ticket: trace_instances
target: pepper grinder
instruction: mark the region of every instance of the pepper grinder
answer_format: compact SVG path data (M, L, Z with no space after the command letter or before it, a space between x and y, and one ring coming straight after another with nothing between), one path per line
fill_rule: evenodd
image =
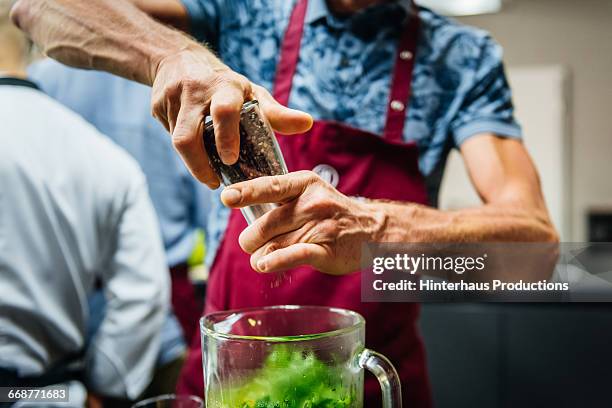
M239 157L236 163L229 165L224 164L220 158L217 150L212 119L209 115L205 121L203 141L211 166L224 186L265 176L286 175L288 171L281 151L274 133L269 123L262 114L257 99L244 103L241 111L239 128L240 136L240 144ZM261 216L275 208L277 204L269 203L267 204L260 204L242 208L241 212L249 225Z

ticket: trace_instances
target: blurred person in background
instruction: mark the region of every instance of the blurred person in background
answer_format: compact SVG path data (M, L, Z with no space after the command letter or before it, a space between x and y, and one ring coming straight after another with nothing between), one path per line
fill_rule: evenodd
M4 387L41 387L60 384L70 385L70 406L82 406L87 396L91 404L103 397L132 400L138 397L150 383L160 344L160 332L169 308L169 279L156 216L148 195L145 177L135 161L74 113L48 97L26 78L26 69L31 43L8 19L10 1L0 0L0 157L0 384ZM106 312L94 337L86 343L86 332L90 319L88 299L99 284L106 298Z
M202 142L202 121L209 112L215 125L216 146L224 163L233 164L238 157L240 108L245 100L258 99L263 112L276 132L296 134L279 140L290 170L307 170L225 189L223 203L235 208L259 200L283 204L248 227L240 213L215 204L208 228L208 261L211 266L206 311L280 304L317 304L351 309L363 313L370 326L366 343L389 357L399 370L405 406L431 407L424 348L418 330L419 304L361 303L359 265L361 245L365 242L554 242L558 239L544 201L537 172L522 142L522 131L515 120L511 91L504 72L501 48L486 32L462 25L415 5L411 0L258 0L168 0L146 1L18 0L12 14L15 20L52 57L70 65L107 71L153 86L152 111L172 135L174 145L196 177L213 188L220 184L210 167ZM480 207L450 212L436 210L435 205L447 155L453 147L460 150L474 186L484 202ZM192 393L203 393L200 346L195 341L178 389ZM365 406L378 406L380 396L376 382L369 376L365 384ZM147 17L137 7L160 19L188 29L203 45ZM290 279L274 287L272 271L285 270Z
M172 281L172 305L174 313L170 314L162 332L162 344L154 383L148 393L161 394L173 392L184 356L185 344L183 338L190 341L197 332L197 327L204 300L199 299L189 278L187 261L194 247L197 231L205 228L210 198L210 190L193 178L175 152L163 126L150 115L151 88L104 72L81 70L68 67L50 59L35 62L28 69L29 77L47 94L77 113L125 150L138 161L146 177L150 196L158 217ZM97 310L104 311L99 293L93 301ZM176 323L176 316L180 324L180 329Z

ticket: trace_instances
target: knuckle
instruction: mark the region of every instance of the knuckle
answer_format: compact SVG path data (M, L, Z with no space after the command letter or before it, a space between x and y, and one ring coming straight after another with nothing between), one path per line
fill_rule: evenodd
M319 182L323 182L319 175L312 171L308 170L309 171L303 171L305 180L310 184L313 184Z
M270 98L271 96L269 92L262 86L250 83L249 82L249 87L252 93L257 96L258 99L265 98Z
M152 112L157 112L165 110L165 106L166 102L165 94L164 92L156 91L154 90L151 96L151 103L150 105Z
M266 255L278 250L282 248L282 245L278 242L274 241L270 241L266 246L264 253Z
M269 188L271 193L277 196L282 194L284 192L284 188L279 177L272 177L270 181Z
M209 85L215 88L222 88L230 86L239 89L243 91L251 90L250 82L247 78L242 75L230 70L224 70L220 72L215 72L208 75L205 80Z
M307 247L303 246L301 246L295 250L295 255L298 259L305 260L309 258L311 254L311 252Z
M256 191L248 181L240 184L241 200L240 198L239 204L248 203L257 198L257 194ZM235 185L232 187L236 187Z
M174 146L177 150L182 151L189 148L193 145L193 138L189 135L184 134L178 126L175 131L176 135L173 137L172 142Z
M178 80L173 80L167 83L163 88L161 92L156 92L155 95L157 99L167 99L171 100L175 99L180 95L183 88L183 83L184 79L180 79Z
M336 208L336 204L323 190L317 189L318 190L311 191L304 202L303 209L305 211L312 214L318 214L324 216Z
M158 90L154 88L153 89L151 95L151 108L154 109L161 103L163 102L163 94Z
M196 103L204 105L208 104L210 99L207 92L209 88L205 81L196 77L188 76L183 78L179 79L178 83L169 89L168 97L176 99L180 99L184 102L189 103Z
M249 243L252 243L252 241L260 241L264 240L266 236L266 232L268 229L264 222L257 222L252 225L252 228L249 234Z
M202 84L200 79L188 75L181 78L179 83L180 87L183 91L187 91L195 89L200 87Z
M167 117L165 106L160 102L156 102L158 103L153 104L151 108L151 115L156 119L162 122L162 123L166 121L167 121Z
M253 94L253 88L251 82L245 77L241 75L240 74L241 80L241 86L245 95L249 95L249 96Z
M151 108L151 113L154 117L155 116L162 110L163 105L163 101L159 99L155 99L151 101L150 110Z
M250 85L250 81L243 75L239 74L236 72L229 70L224 72L221 76L223 80L241 88L245 90L248 88L251 89Z

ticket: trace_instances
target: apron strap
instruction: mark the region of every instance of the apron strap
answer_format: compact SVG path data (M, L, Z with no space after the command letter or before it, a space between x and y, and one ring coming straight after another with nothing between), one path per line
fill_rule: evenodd
M282 42L280 57L275 77L273 92L274 98L282 105L287 107L292 86L293 79L298 63L303 31L308 4L308 0L299 0L293 10Z
M411 94L412 76L417 45L420 23L417 9L409 17L408 21L405 25L400 39L391 82L391 88L383 137L387 140L401 142L405 120ZM280 55L273 88L273 96L281 104L287 106L292 87L293 78L298 64L303 32L307 10L308 0L299 0L292 12L281 46Z
M410 15L399 42L391 85L385 126L384 131L384 138L390 141L402 142L403 138L403 131L409 105L412 88L412 80L420 25L420 21L417 10Z

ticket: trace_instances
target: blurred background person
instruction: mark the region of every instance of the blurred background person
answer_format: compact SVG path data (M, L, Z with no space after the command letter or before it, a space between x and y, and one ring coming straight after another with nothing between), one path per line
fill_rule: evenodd
M203 304L203 297L197 295L189 276L188 260L196 242L197 232L205 227L210 190L193 178L173 149L171 140L163 126L152 117L150 111L151 88L104 72L73 69L50 59L45 59L32 64L28 69L29 77L47 94L77 113L135 158L145 174L149 188L149 193L158 218L172 280L172 305L174 313L171 312L162 331L162 342L156 374L147 395L173 392L182 364L186 347L185 340L190 340L195 335ZM99 292L90 301L100 316L104 309L103 299Z
M44 95L35 84L27 80L25 69L31 45L22 34L8 22L9 0L0 0L0 120L2 124L0 158L0 385L5 386L41 387L56 384L71 384L71 406L82 406L85 398L84 383L90 395L132 400L138 397L150 382L160 343L160 331L169 307L169 282L157 220L148 195L146 181L136 162L76 115ZM86 331L90 318L88 299L95 289L99 284L107 298L105 315L94 337L86 344Z
M150 195L159 220L168 263L173 281L173 307L187 338L191 338L201 313L193 311L195 299L193 288L187 274L187 261L194 248L197 231L205 227L210 190L193 178L173 149L171 140L162 125L151 116L150 101L151 91L149 87L104 72L73 69L50 59L46 59L32 64L28 69L29 76L45 93L79 114L102 133L127 151L140 165L147 179Z

